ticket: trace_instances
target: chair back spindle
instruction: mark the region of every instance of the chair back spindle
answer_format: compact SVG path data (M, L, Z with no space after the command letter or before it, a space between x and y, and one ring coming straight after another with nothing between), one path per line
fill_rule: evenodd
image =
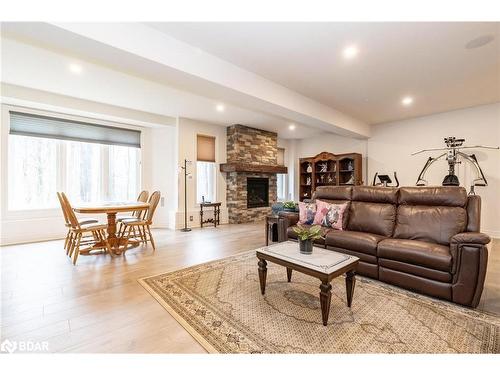
M152 222L153 217L159 202L160 198L160 191L156 191L152 193L148 203L150 205L147 211L145 219L148 224L151 224Z
M61 196L64 202L66 213L71 226L77 229L81 229L79 222L77 218L67 197L64 192L61 192Z
M57 196L62 210L66 226L67 225L71 225L71 224L69 220L67 213L66 214L65 204L61 195L61 193L57 192Z
M142 190L137 199L138 202L147 202L148 200L149 192L146 190ZM132 216L139 218L143 218L145 214L146 210L137 210L132 212Z

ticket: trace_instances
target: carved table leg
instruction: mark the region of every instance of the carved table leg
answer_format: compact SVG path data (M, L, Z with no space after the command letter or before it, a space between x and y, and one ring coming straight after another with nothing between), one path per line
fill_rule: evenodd
M107 231L108 235L107 239L112 252L116 254L119 254L119 240L116 236L116 213L112 212L108 212L107 215Z
M288 282L291 282L292 273L292 269L287 267L287 278Z
M263 259L259 259L258 265L259 279L260 283L261 293L263 296L265 293L266 280L267 272L267 262Z
M203 228L203 208L201 205L200 208L201 206L200 211L200 227Z
M354 292L356 278L355 280L355 273L354 271L350 271L346 273L346 280L345 278L346 284L347 305L347 307L351 307L352 300Z
M107 235L108 233L107 240L109 245L112 253L119 255L126 251L129 241L127 237L116 237L116 212L107 212Z
M322 315L323 325L326 326L328 321L330 307L331 299L331 291L332 287L330 283L328 282L323 281L321 285L320 286L320 302Z

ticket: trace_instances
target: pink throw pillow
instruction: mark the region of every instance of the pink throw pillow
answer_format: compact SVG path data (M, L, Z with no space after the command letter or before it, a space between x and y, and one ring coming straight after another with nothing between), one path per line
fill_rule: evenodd
M313 223L315 217L316 211L316 204L314 203L309 203L299 202L299 223L302 224L307 224L309 225Z
M348 204L347 203L341 204L332 204L318 200L316 202L317 207L316 210L316 214L314 220L314 224L334 228L332 229L343 230L343 216Z

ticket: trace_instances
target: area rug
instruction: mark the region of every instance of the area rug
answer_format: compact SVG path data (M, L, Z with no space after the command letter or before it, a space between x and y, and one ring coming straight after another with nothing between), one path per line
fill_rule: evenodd
M332 300L328 327L322 325L319 297L319 280L294 271L291 284L287 282L286 269L269 262L265 297L260 292L255 250L223 259L172 272L144 278L139 281L150 294L209 352L222 353L498 353L500 346L500 317L491 315L412 293L377 281L358 276L351 309L346 306L345 280L341 276L332 282Z

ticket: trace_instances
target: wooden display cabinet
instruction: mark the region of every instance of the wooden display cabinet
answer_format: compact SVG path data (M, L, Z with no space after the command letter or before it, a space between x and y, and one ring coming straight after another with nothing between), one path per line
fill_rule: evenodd
M362 185L362 155L357 153L339 154L338 155L327 152L323 152L313 157L303 158L299 159L299 200L311 199L313 193L318 186Z

